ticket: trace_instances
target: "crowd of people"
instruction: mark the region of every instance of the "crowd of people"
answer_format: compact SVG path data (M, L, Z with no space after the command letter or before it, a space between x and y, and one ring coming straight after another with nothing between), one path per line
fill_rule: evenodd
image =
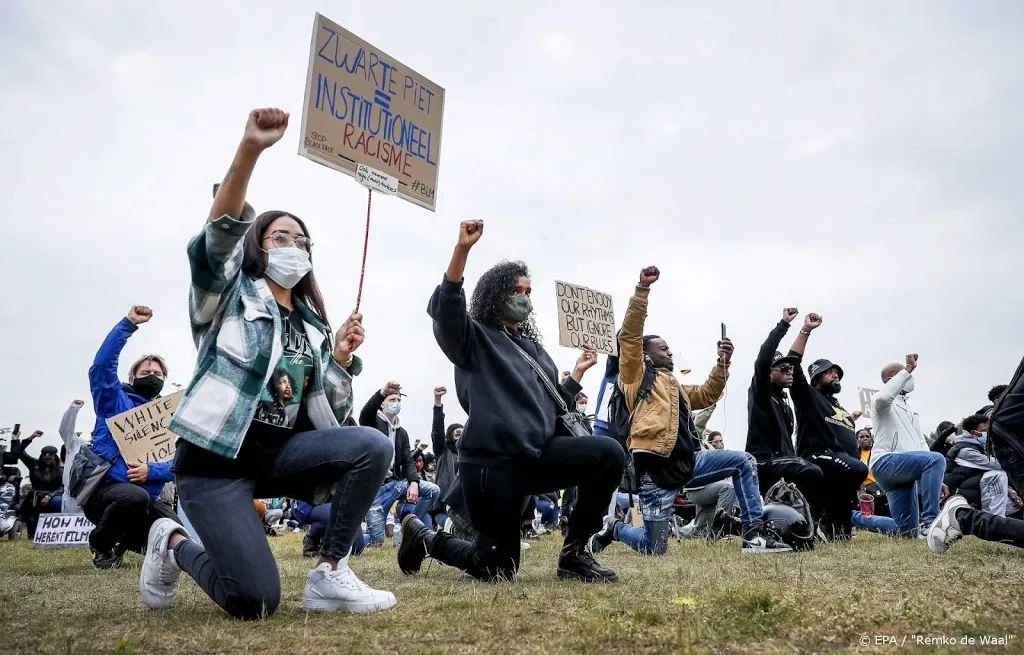
M267 537L279 530L306 530L301 553L317 560L305 583L301 604L308 611L373 612L395 606L395 595L366 585L353 570L351 557L392 540L401 572L416 575L427 557L484 581L515 579L528 541L561 532L564 541L554 570L560 579L590 583L615 582L619 576L594 558L617 542L641 556L664 555L672 537L737 540L742 554L775 555L851 539L856 529L924 540L933 552L944 552L964 534L1024 547L1019 490L1024 471L1024 388L1020 375L989 393L989 405L955 423L943 423L930 444L910 403L920 357L914 353L880 367L881 388L872 401L872 427L857 429L860 412L848 412L837 399L845 372L829 358L815 358L804 370L806 348L823 317L807 313L787 353L780 346L801 313L787 307L758 351L748 391L745 451L725 450L723 435L705 428L731 377L733 343L723 335L705 383L685 386L675 378L673 350L648 324L648 309L662 272L652 265L641 270L617 335L619 356L607 359L595 415L582 388L583 377L599 362L596 350L584 349L573 369L560 375L534 323L530 272L522 262L500 262L482 274L468 298L463 277L469 256L485 232L483 220L463 221L446 271L427 305L437 345L454 366L455 396L468 418L464 425L446 423L444 386L435 388L430 441L413 441L400 418L405 397L400 382L387 381L355 412L354 378L363 370L357 351L366 337L358 311L332 330L313 269L311 232L300 218L281 210L257 214L246 201L248 183L261 154L285 134L289 116L279 109L254 109L201 231L189 243L191 328L198 354L195 372L169 427L178 437L173 462L126 462L105 420L160 397L169 369L162 356L149 354L130 364L126 383L117 376L121 352L130 337L154 315L148 307L135 305L102 341L88 376L96 421L89 440L74 428L83 400L73 401L60 423L63 452L48 446L30 455L38 431L23 440L15 430L0 479L0 517L6 530L15 516L31 536L43 512L83 513L95 526L88 539L96 569L119 569L127 551L145 553L139 584L144 604L154 610L171 605L182 571L231 617L256 620L273 614L281 601L281 580ZM18 460L28 468L27 494L22 494Z

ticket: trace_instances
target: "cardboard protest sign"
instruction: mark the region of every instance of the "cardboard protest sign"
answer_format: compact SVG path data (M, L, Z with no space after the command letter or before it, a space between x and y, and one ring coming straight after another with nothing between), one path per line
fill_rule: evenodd
M42 514L39 518L33 541L34 545L40 547L89 547L88 538L95 526L82 514Z
M165 462L174 458L176 436L167 427L185 392L183 390L171 395L162 397L123 413L107 419L107 425L125 461L133 463Z
M585 346L591 346L601 353L617 356L617 342L612 297L608 294L565 282L556 281L556 298L558 307L559 341L560 345L581 350Z
M397 195L432 211L435 207L445 89L318 13L314 22L306 81L299 153L316 162L355 177L358 165L362 165L397 180Z
M871 412L873 397L879 390L864 388L858 388L858 391L862 414L863 418L872 419L872 410Z

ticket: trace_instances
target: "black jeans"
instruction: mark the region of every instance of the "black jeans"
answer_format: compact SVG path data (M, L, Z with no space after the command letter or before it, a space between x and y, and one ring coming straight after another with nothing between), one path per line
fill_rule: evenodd
M316 491L337 484L319 553L326 559L339 560L347 556L390 465L395 450L388 438L376 429L363 427L340 427L295 434L284 444L274 461L266 478L260 480L212 478L184 475L177 477L179 501L203 545L185 539L173 549L179 566L196 581L213 600L232 617L250 620L272 615L279 606L281 593L279 572L264 530L253 502L254 498L290 497L313 504Z
M956 518L964 535L973 535L983 540L1007 544L1020 548L1024 548L1024 521L1003 517L978 510L965 508L956 511Z
M838 535L848 536L852 534L852 513L855 506L857 492L867 476L867 467L860 459L850 456L845 453L828 452L809 456L808 461L820 469L824 478L823 497L825 523L833 527Z
M819 519L825 508L824 481L822 469L802 458L795 457L780 457L758 464L758 477L761 495L765 495L768 489L782 479L789 483L795 484L808 502L814 519Z
M519 569L521 531L524 502L528 496L578 486L578 500L568 524L566 542L583 547L589 537L600 529L609 502L621 479L626 457L620 445L609 437L578 438L554 436L545 446L539 458L528 465L513 470L460 463L460 482L471 522L478 535L472 543L444 533L439 533L431 550L432 557L482 580L489 581L513 578Z
M95 526L89 537L90 547L102 553L109 553L116 550L121 553L131 551L140 552L146 545L150 528L158 518L178 519L170 505L162 501L153 501L145 489L137 485L129 483L109 483L97 488L82 509L85 515Z

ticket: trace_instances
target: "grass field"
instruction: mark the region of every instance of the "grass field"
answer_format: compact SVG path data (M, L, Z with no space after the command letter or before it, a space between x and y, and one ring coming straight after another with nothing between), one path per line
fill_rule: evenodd
M812 553L744 557L735 543L673 542L666 557L643 558L614 543L599 559L619 572L620 584L595 587L561 582L553 575L559 540L550 534L525 554L522 575L517 583L483 584L429 560L420 576L407 578L398 571L391 546L353 558L354 568L366 583L393 591L400 602L394 610L369 616L308 615L299 608L304 580L312 562L300 557L300 534L288 534L271 539L282 574L283 599L280 611L267 622L245 623L229 620L185 575L173 608L162 612L144 611L138 592L139 557L130 554L122 571L93 571L86 550L38 550L23 542L0 542L0 652L5 653L439 653L638 653L871 652L1024 652L1024 634L1016 636L1024 610L1024 559L1018 550L969 539L959 543L945 556L931 555L923 542L895 540L859 533L852 544L821 546ZM916 635L957 639L1010 635L1009 646L915 646ZM881 643L894 636L897 646Z

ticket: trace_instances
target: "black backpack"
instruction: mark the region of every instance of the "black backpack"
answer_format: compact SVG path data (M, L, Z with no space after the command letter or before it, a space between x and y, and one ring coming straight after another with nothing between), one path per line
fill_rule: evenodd
M633 415L641 403L649 399L656 375L655 369L649 365L645 365L644 373L634 407L634 412L629 411L625 398L618 383L617 377L609 400L608 413L608 434L617 441L626 453L627 461L620 487L623 492L631 494L638 494L638 484L636 477L634 462L627 446L632 424Z

